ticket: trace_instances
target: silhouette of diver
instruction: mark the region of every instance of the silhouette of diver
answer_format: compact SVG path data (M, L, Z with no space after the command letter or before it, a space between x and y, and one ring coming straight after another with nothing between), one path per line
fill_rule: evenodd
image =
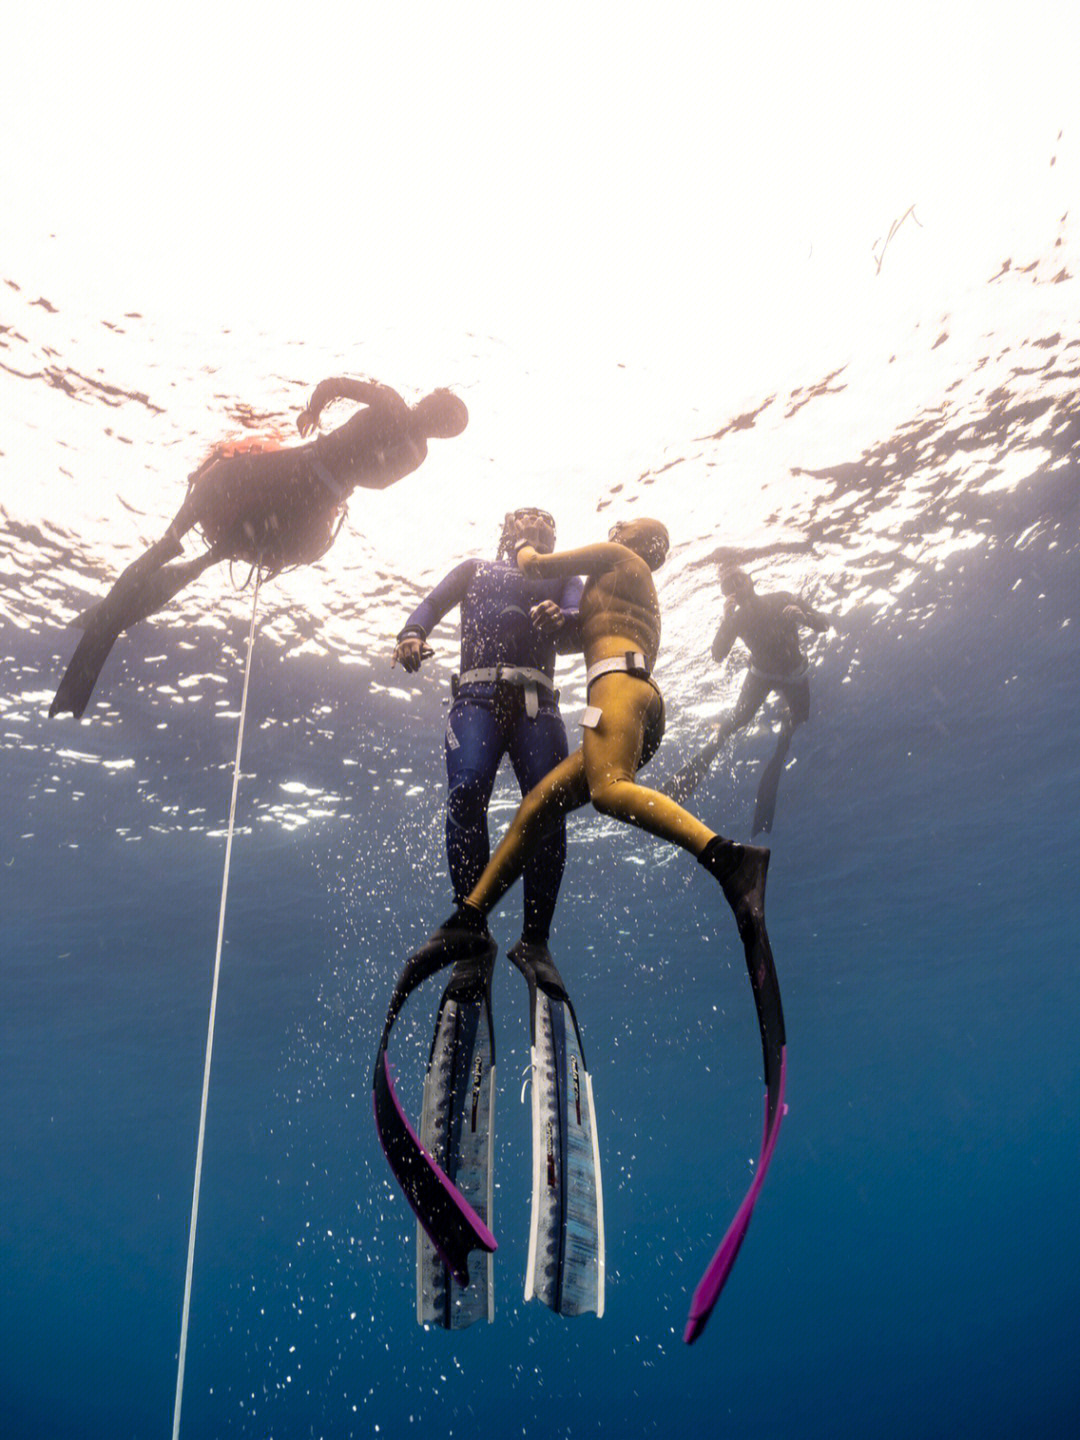
M426 459L428 438L449 438L463 432L469 418L465 404L447 389L436 390L410 407L393 389L376 382L337 377L320 381L296 423L302 437L316 430L322 408L334 399L356 400L364 407L342 425L304 445L275 449L230 451L229 445L219 445L189 479L188 495L163 536L126 568L104 599L77 619L84 632L49 709L50 716L69 711L77 718L83 715L105 660L120 632L157 611L209 566L225 560L249 562L271 577L287 568L313 562L328 550L344 517L345 503L353 488L383 489L412 472ZM189 561L172 564L182 552L181 537L197 526L208 543L207 551Z
M763 911L769 851L722 838L667 796L637 784L636 774L655 752L664 731L664 702L652 674L660 639L660 609L651 573L663 564L670 544L661 522L641 518L615 525L607 543L542 556L526 542L517 551L517 564L528 576L543 580L587 576L579 613L588 676L583 745L554 769L525 797L496 853L467 898L407 964L395 988L378 1053L373 1084L376 1122L387 1159L431 1240L461 1283L468 1283L467 1255L471 1249L494 1250L494 1237L435 1162L420 1146L394 1092L387 1051L391 1027L411 991L445 965L453 964L460 984L475 969L478 984L486 983L495 952L486 917L517 878L551 820L590 801L597 810L689 850L717 882L734 913L752 983L762 1040L767 1093L765 1141L754 1184L695 1293L685 1337L690 1342L701 1332L735 1259L774 1146L782 1114L786 1063L782 1005Z
M703 780L725 741L749 724L771 691L779 692L786 706L775 751L762 773L756 798L752 835L771 832L780 777L796 728L810 719L809 664L798 639L800 624L820 633L829 628L832 620L789 592L758 594L749 576L738 568L723 573L720 583L726 598L723 617L711 647L712 660L721 665L738 639L750 650L750 663L737 702L729 717L715 728L708 744L677 774L668 790L680 804L690 797Z

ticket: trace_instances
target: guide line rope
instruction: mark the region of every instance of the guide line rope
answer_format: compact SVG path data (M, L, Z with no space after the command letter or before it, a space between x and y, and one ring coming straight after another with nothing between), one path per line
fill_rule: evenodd
M186 1267L172 1435L173 1440L178 1440L186 1356L195 1245L202 1171L209 1086L220 972L228 885L253 646L262 566L257 566L247 646L228 823L205 1056Z

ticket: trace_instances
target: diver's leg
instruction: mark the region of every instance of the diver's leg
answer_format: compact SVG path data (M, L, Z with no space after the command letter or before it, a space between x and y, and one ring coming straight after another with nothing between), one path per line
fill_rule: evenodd
M84 625L84 633L61 681L49 711L50 716L69 711L78 719L84 713L101 670L119 634L131 624L165 603L156 596L155 583L163 566L182 551L171 527L164 536L153 544L124 570L101 603L80 618ZM180 582L187 584L188 575Z
M565 815L553 809L525 866L523 874L524 906L523 938L527 941L545 941L549 934L566 858ZM519 704L511 733L509 755L524 798L551 770L568 758L568 745L565 727L557 708L550 705L541 707L534 718L530 718Z
M547 775L522 801L507 833L461 909L467 915L470 910L486 916L518 877L553 817L562 816L586 803L589 797L582 752L578 749Z
M768 691L768 682L748 670L735 707L729 717L716 726L704 747L676 772L668 787L668 792L673 800L683 806L704 780L724 743L739 730L746 726L760 707Z
M585 732L584 761L592 802L597 809L687 849L719 881L746 944L749 929L759 929L767 947L764 929L764 891L769 852L759 847L743 845L716 834L671 799L634 781L646 726L650 719L650 706L662 703L647 682L615 672L596 681L589 697L602 710L598 726Z
M780 694L786 708L773 755L763 769L756 796L754 816L751 834L770 833L774 819L779 783L796 728L809 719L810 711L809 681L805 677L798 681L779 684L775 687Z
M748 669L735 706L729 717L717 727L714 736L721 742L747 726L754 717L764 701L771 687L769 680L755 673L753 669Z
M142 584L133 594L123 616L125 629L162 609L178 593L211 566L225 557L220 549L211 548L203 554L183 563L170 562L147 574ZM76 618L74 624L84 630L95 623L106 601L100 601Z
M602 712L596 726L585 730L583 742L584 761L592 803L597 810L670 841L697 856L714 833L667 795L638 784L634 778L639 768L647 725L660 723L663 703L651 684L641 679L617 672L600 677L590 689L590 702Z
M503 750L502 734L491 704L471 699L458 699L451 708L445 732L445 748L448 783L446 819L446 842L448 863L455 899L459 905L480 878L490 857L487 812L491 791Z

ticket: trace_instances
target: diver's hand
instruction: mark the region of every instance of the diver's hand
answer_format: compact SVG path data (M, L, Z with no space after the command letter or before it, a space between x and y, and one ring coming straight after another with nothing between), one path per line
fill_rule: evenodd
M566 622L565 614L557 603L551 600L544 600L534 605L530 611L530 618L533 625L544 639L554 639L564 627Z
M430 657L434 652L418 635L411 635L398 642L393 655L392 667L400 663L407 673L414 673L419 670L423 660Z
M306 438L310 434L318 427L318 418L317 414L313 414L309 408L304 408L297 417L297 427L301 436Z
M788 604L782 611L782 618L791 621L797 625L800 624L808 625L809 623L806 616L801 608L795 604Z
M727 596L724 602L723 609L723 615L725 619L730 618L735 615L738 608L738 603L734 596Z

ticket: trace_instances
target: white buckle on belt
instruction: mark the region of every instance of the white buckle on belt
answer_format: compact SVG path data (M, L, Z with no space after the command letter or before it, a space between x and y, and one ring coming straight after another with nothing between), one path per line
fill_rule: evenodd
M535 718L539 710L538 689L554 693L554 682L543 672L533 668L504 665L467 670L459 676L459 685L474 683L504 683L519 686L524 690L526 715L531 719Z

